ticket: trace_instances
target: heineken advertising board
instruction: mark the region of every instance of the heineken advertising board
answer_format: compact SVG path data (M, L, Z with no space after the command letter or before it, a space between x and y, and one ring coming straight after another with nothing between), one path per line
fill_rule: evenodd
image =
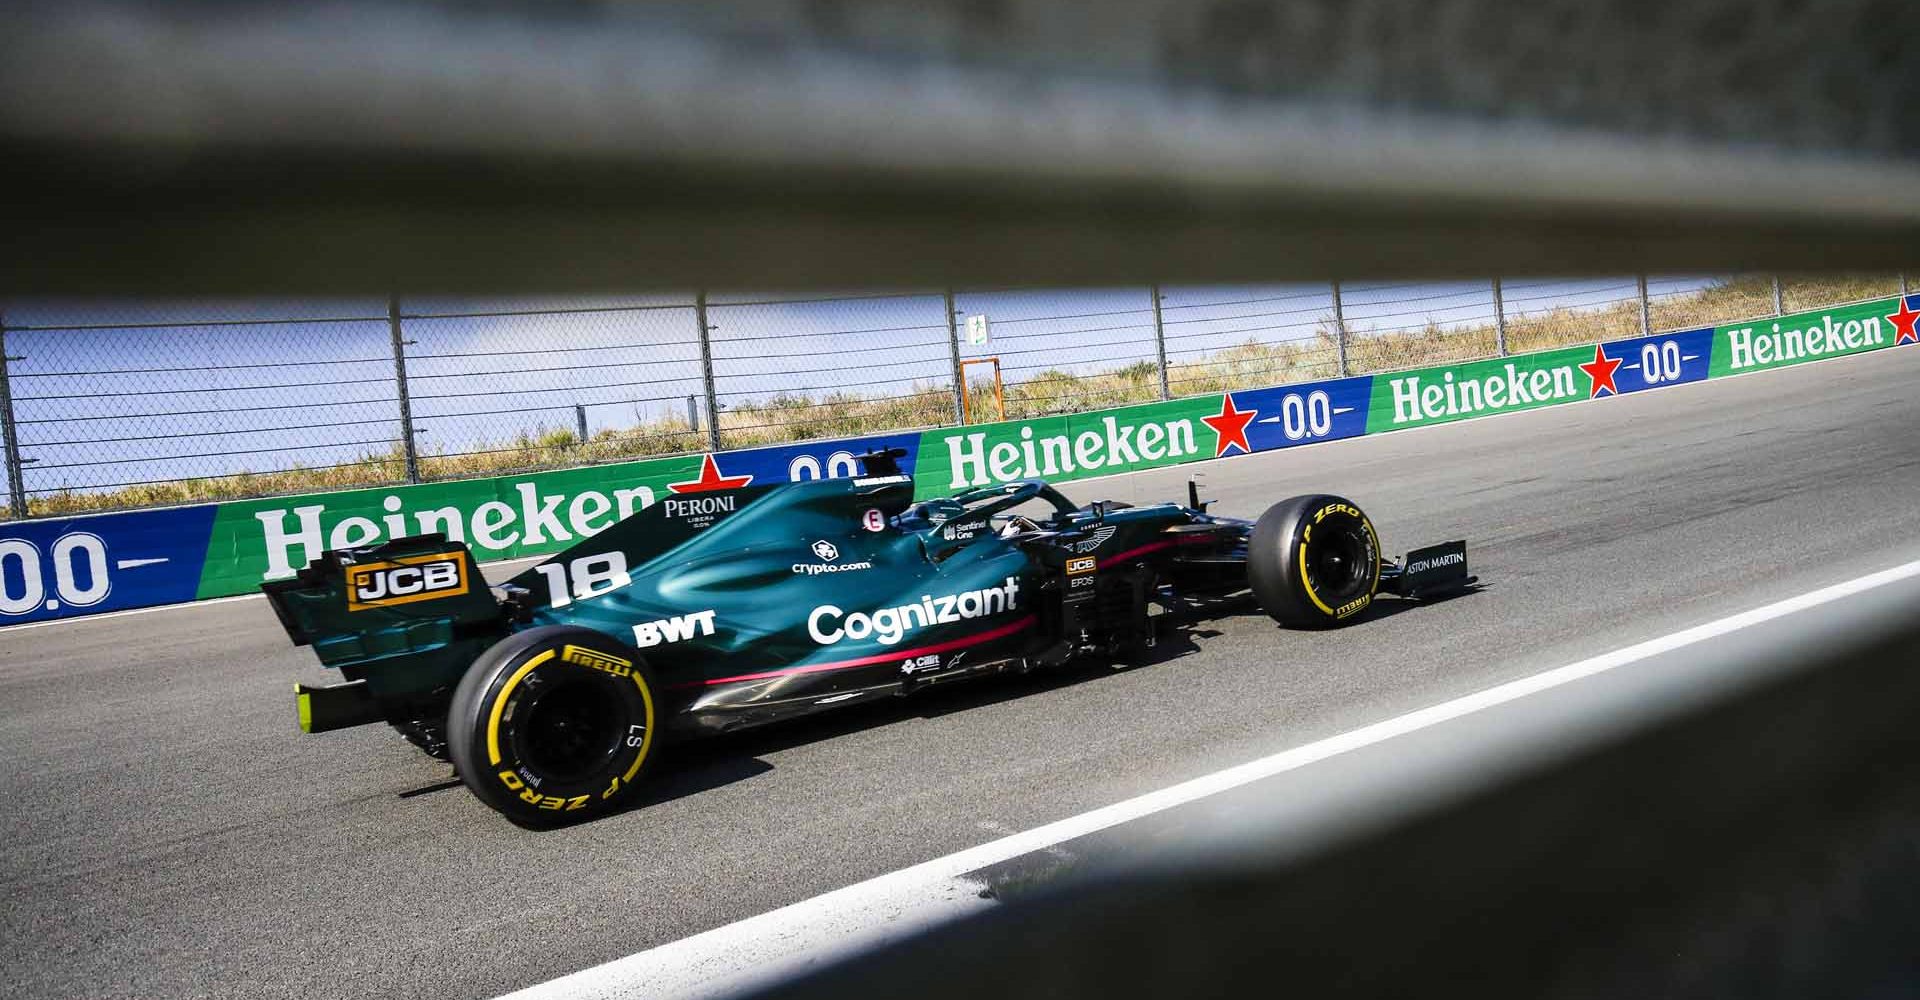
M0 625L253 592L265 581L287 577L325 548L372 543L435 530L466 542L483 561L555 552L650 504L683 501L707 489L857 475L856 455L877 448L900 448L921 498L1028 477L1067 481L1177 465L1625 394L1919 343L1919 296L1878 300L1761 320L1399 372L1221 393L1081 413L952 428L656 459L520 475L11 523L0 527Z

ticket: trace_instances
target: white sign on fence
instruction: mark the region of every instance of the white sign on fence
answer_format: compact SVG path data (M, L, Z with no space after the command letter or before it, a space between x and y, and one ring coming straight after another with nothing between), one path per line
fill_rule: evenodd
M983 314L968 315L966 322L967 342L971 345L987 345L990 340L990 325L988 317Z

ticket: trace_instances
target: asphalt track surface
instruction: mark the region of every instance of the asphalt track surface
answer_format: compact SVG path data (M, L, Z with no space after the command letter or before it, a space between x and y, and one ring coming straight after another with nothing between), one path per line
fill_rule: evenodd
M263 601L248 600L0 632L0 742L7 750L0 994L24 996L493 996L1130 796L1691 625L1920 557L1920 350L1900 349L1659 392L1212 463L1197 470L1220 512L1249 516L1294 492L1340 492L1369 510L1391 551L1464 535L1484 590L1431 606L1383 602L1363 621L1335 633L1285 633L1257 614L1199 622L1162 646L1160 662L1121 672L1096 667L983 682L682 749L659 770L642 807L575 828L534 834L503 822L383 726L304 738L294 726L290 683L326 679L307 650L290 648ZM1069 486L1075 498L1177 499L1189 468Z

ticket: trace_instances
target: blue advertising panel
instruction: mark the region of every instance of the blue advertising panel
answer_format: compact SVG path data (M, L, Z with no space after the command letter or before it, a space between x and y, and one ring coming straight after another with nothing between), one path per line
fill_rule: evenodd
M1254 390L1236 391L1230 394L1231 403L1240 411L1258 411L1247 427L1248 444L1254 452L1359 436L1366 431L1373 376L1359 376L1342 379Z
M194 600L206 554L216 505L190 507L0 524L0 626Z
M907 453L899 462L902 473L912 474L920 439L918 431L858 438L805 442L726 452L719 456L728 475L752 474L756 483L799 481L826 478L847 478L859 474L858 455L883 448L901 448Z
M1605 396L1608 383L1618 395L1665 386L1705 380L1709 373L1714 328L1702 328L1606 342L1598 346L1594 361L1582 366L1593 383L1593 396Z

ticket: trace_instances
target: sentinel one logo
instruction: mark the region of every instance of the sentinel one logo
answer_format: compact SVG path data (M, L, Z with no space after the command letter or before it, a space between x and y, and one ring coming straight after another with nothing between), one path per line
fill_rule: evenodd
M1391 379L1395 424L1528 405L1566 397L1577 397L1572 368L1565 365L1550 369L1523 370L1513 363L1506 363L1502 372L1457 381L1454 372L1444 372L1440 382L1422 385L1418 375Z
M874 639L885 646L897 643L910 631L930 625L955 623L965 620L990 616L1017 609L1018 581L1010 576L999 586L937 597L925 595L916 603L866 612L846 612L836 606L824 605L815 608L808 616L808 631L814 642L830 646L845 639Z

